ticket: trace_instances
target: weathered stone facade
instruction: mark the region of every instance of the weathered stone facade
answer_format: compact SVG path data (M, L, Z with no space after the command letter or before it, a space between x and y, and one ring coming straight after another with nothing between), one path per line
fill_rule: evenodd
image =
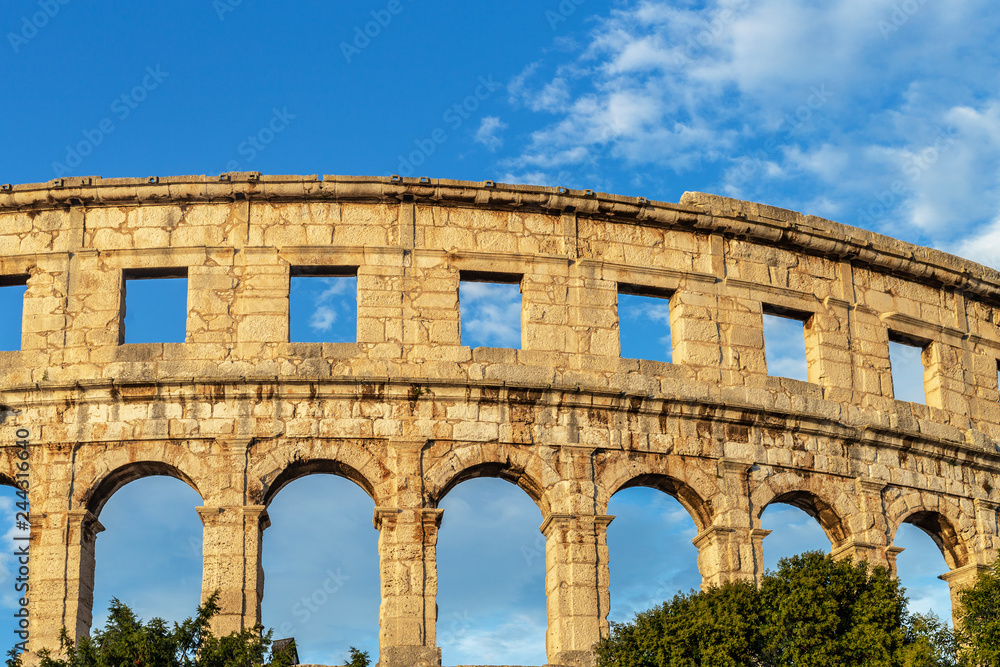
M835 552L893 565L895 532L903 521L919 525L939 543L949 566L946 581L959 588L996 555L998 544L1000 273L959 258L791 211L687 192L679 205L561 189L416 179L269 177L239 172L218 178L72 179L0 189L0 277L26 280L21 351L0 353L0 402L7 406L0 473L12 484L16 467L15 427L31 430L31 648L53 646L63 625L84 634L91 624L94 547L102 506L119 487L146 475L170 475L189 483L204 499L204 591L222 590L221 633L257 623L263 589L260 555L268 504L282 486L302 475L324 471L352 479L373 497L381 561L380 666L439 665L435 636L437 504L457 483L478 476L501 476L523 488L542 510L547 563L548 659L552 665L587 665L591 646L608 628L608 500L619 489L643 484L671 493L688 509L698 527L699 568L707 584L761 573L761 512L772 502L792 503L818 518ZM319 268L357 273L357 343L289 344L288 295L292 272ZM123 276L158 270L188 278L187 339L183 344L120 345ZM522 290L521 350L461 346L458 288L462 272L506 273ZM620 358L616 303L620 291L669 294L674 355L672 364ZM805 321L809 383L767 375L761 314L778 310ZM928 405L894 401L887 345L893 336L921 343Z

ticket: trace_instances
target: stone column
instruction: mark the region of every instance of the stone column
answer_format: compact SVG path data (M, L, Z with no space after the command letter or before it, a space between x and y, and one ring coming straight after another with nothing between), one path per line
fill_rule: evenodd
M938 577L949 584L951 597L953 626L958 628L957 613L960 606L958 595L960 591L973 585L980 573L990 569L988 565L976 564L972 564L954 569Z
M698 565L702 578L702 590L740 579L758 582L764 571L762 541L772 531L742 527L736 528L714 525L703 531L693 539L693 543L699 550Z
M574 667L584 667L592 664L592 647L600 639L609 634L607 615L610 608L607 527L615 517L607 515L550 514L539 527L546 539L546 584L548 627L546 640L548 660L551 665Z
M1000 547L1000 502L978 498L973 500L976 513L976 531L977 541L974 546L975 550L980 552L984 555L980 562L990 562L995 558Z
M762 541L771 532L754 527L751 511L747 477L752 466L750 462L724 458L718 461L718 474L721 478L719 496L713 499L714 523L703 531L692 541L699 550L698 563L702 579L702 589L741 579L759 582L759 578L763 573L763 558Z
M882 494L887 485L883 482L866 478L857 478L855 482L855 496L858 501L859 511L856 515L846 518L849 535L848 539L832 548L831 555L835 558L851 557L855 560L867 560L871 565L885 567L894 574L896 552L890 555L888 551L888 524L883 508Z
M60 631L65 627L72 638L89 635L92 616L96 536L105 529L91 512L82 509L63 512L46 512L34 516L31 522L30 547L30 559L27 565L30 570L30 590L28 595L30 622L30 649L33 654L43 648L58 651ZM15 561L15 569L22 565Z
M389 507L376 507L373 522L379 533L381 599L379 615L380 629L380 650L379 667L432 667L441 665L441 650L436 647L437 589L436 544L443 510L427 508L404 509Z
M264 590L264 575L261 561L262 533L270 525L265 506L231 506L227 507L196 507L204 527L202 600L206 599L215 591L219 592L220 613L212 619L212 630L218 637L253 627L261 621L260 605Z

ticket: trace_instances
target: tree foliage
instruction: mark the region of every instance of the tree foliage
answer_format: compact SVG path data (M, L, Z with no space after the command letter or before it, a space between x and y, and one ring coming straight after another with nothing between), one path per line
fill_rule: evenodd
M1000 667L1000 556L990 569L980 574L973 586L959 592L958 597L960 605L958 612L959 642L962 647L962 659L961 663L963 667Z
M350 655L349 660L345 667L369 667L370 663L369 653L366 651L361 651L352 646L349 650Z
M765 574L759 589L750 582L733 582L698 593L680 594L660 606L638 615L632 623L613 624L611 637L600 642L596 648L599 667L839 667L850 665L873 667L954 667L954 641L948 627L933 617L906 614L904 590L885 568L870 568L866 561L835 560L816 551L781 560L777 571Z
M209 628L209 621L219 610L217 592L197 609L196 615L170 628L161 618L155 618L144 624L127 606L115 599L111 602L108 621L104 629L95 631L92 637L84 637L75 643L64 628L61 635L59 656L46 649L39 652L39 667L207 667L255 667L263 665L271 644L271 632L263 633L261 626L216 638ZM289 647L271 659L270 667L286 667L292 664ZM8 653L7 667L22 667L21 657L13 650Z

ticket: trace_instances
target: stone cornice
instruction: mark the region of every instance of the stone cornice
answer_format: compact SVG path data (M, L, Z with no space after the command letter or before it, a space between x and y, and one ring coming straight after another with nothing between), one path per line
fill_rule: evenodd
M904 450L910 453L951 461L958 465L973 465L1000 470L1000 446L977 430L964 431L941 423L930 432L877 425L872 418L879 413L868 411L857 413L849 423L831 419L819 412L793 412L741 401L725 396L678 396L630 394L599 387L538 386L486 381L456 381L422 378L418 382L430 389L429 400L448 400L450 390L459 391L488 388L496 390L497 402L517 402L511 392L528 389L539 395L531 404L542 409L587 409L765 428L780 428L807 435L835 439L849 445ZM362 385L382 384L387 388L379 397L384 402L407 402L414 378L344 377L309 378L268 376L259 378L166 378L154 381L92 380L71 385L57 384L11 387L0 391L4 403L16 406L60 405L68 401L97 404L113 402L113 389L133 385L148 389L139 400L158 402L180 394L189 402L197 397L200 383L224 385L234 389L225 393L230 401L254 397L254 384L274 385L274 399L293 400L309 396L309 400L352 399L363 394ZM632 408L629 398L642 399L641 408ZM304 393L301 388L312 386L314 393ZM738 467L750 463L734 462ZM175 392L164 395L162 389Z

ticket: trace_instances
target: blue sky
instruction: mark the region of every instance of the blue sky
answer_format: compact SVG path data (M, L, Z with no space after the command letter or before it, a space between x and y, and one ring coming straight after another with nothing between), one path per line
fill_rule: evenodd
M78 0L9 0L0 6L0 60L5 76L0 183L40 182L60 176L153 176L252 170L273 174L410 175L568 186L677 202L684 190L706 191L782 206L863 227L1000 266L1000 74L997 39L1000 16L990 0L712 0L509 0L503 3L397 1L266 3L255 0L178 0L168 3L85 3ZM377 582L370 500L344 479L302 479L277 494L265 543L265 622L278 628L290 617L306 658L322 663L343 660L348 644L374 650ZM473 480L446 497L442 532L441 631L446 663L542 664L540 560L498 553L506 545L535 549L540 514L521 491L498 480ZM201 501L179 481L154 479L129 484L109 502L100 519L109 529L98 539L98 614L114 594L148 615L183 618L198 600L200 525L192 507ZM672 498L632 489L613 499L612 550L613 619L641 604L651 580L666 594L695 586L692 524ZM898 539L901 577L921 606L948 615L946 586L932 578L947 569L927 537L905 526ZM292 291L302 305L292 338L351 329L350 287L337 278ZM492 294L480 283L463 294L469 333L488 345L516 344L508 314L518 295ZM622 322L636 322L625 354L666 360L670 351L664 304L622 300ZM774 507L765 512L767 558L827 543L814 522L793 508ZM304 622L294 605L321 586L330 571L343 585ZM472 565L493 559L511 568L493 581L477 575ZM303 516L291 509L307 501L340 509ZM17 309L17 288L1 287L0 308ZM802 372L771 353L771 372ZM0 332L0 346L16 345L17 333ZM921 386L913 379L895 378L897 390ZM475 518L489 514L496 528L486 532ZM9 605L13 591L0 581L0 600ZM321 525L330 525L330 539L313 539ZM473 530L482 540L448 541ZM329 524L336 513L350 525Z

